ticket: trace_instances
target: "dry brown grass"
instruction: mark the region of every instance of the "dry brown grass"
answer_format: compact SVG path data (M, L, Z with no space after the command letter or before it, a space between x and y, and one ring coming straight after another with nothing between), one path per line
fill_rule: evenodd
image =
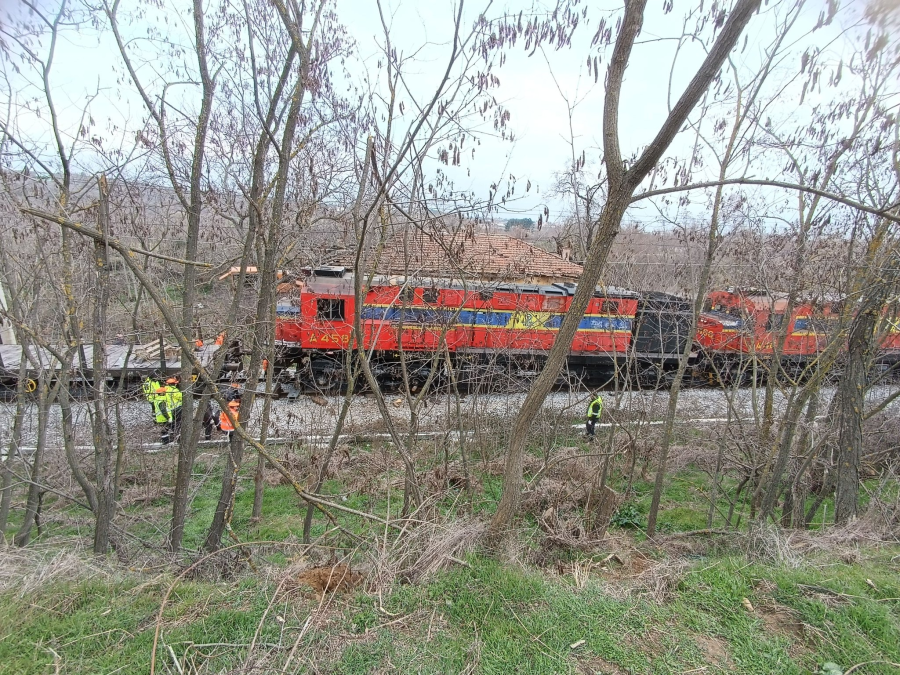
M361 572L353 571L349 565L339 563L337 564L308 568L295 575L291 575L290 580L285 583L287 589L308 587L314 592L317 599L321 599L326 594L342 593L353 590L365 580L365 575Z
M791 545L790 536L785 530L775 524L754 522L744 540L743 545L745 553L750 560L795 568L802 564L802 559Z
M24 549L0 544L0 591L14 591L21 595L25 595L47 587L55 582L71 582L98 577L109 578L113 572L102 564L79 553L77 547L67 550L61 550L56 546L51 549L33 547Z
M372 570L369 577L380 587L391 586L397 579L418 584L448 565L466 564L463 558L481 543L487 531L487 523L478 519L447 521L435 518L421 523L389 544L387 548L381 546L372 557Z
M794 530L783 531L783 536L794 555L805 558L817 552L825 552L851 563L860 560L860 548L900 542L900 507L895 503L887 503L873 497L866 511L858 518L844 525L830 527L823 531Z

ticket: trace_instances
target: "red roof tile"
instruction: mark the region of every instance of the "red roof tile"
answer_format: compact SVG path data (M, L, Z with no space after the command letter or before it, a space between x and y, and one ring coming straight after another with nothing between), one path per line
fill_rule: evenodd
M372 270L373 251L367 252L364 272L413 276L480 279L491 280L512 280L545 278L562 281L577 280L582 274L582 267L532 245L525 241L505 236L476 234L465 237L458 235L431 236L420 234L414 237L391 239L377 257L377 269ZM352 268L353 258L348 256L338 263Z

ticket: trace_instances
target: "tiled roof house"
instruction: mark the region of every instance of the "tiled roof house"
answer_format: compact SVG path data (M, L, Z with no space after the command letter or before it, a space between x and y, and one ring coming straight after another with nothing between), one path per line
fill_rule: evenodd
M392 239L379 251L369 250L364 259L362 272L405 276L478 279L488 281L502 281L510 283L546 284L556 282L575 281L582 275L582 267L521 240L499 235L474 234L467 237L418 234L413 237ZM352 255L344 254L334 263L352 268L354 260Z

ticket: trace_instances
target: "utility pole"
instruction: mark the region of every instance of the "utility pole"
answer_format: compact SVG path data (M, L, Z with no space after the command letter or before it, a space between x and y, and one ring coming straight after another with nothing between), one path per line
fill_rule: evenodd
M0 310L3 314L0 318L0 344L5 345L13 345L17 344L15 334L11 322L4 318L7 311L7 304L3 282L0 279Z

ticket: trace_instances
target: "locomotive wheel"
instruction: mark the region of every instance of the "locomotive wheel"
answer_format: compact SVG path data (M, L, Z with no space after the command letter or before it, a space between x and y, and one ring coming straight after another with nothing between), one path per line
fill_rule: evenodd
M313 374L313 381L318 390L324 394L335 393L341 391L342 380L340 371L323 370Z

